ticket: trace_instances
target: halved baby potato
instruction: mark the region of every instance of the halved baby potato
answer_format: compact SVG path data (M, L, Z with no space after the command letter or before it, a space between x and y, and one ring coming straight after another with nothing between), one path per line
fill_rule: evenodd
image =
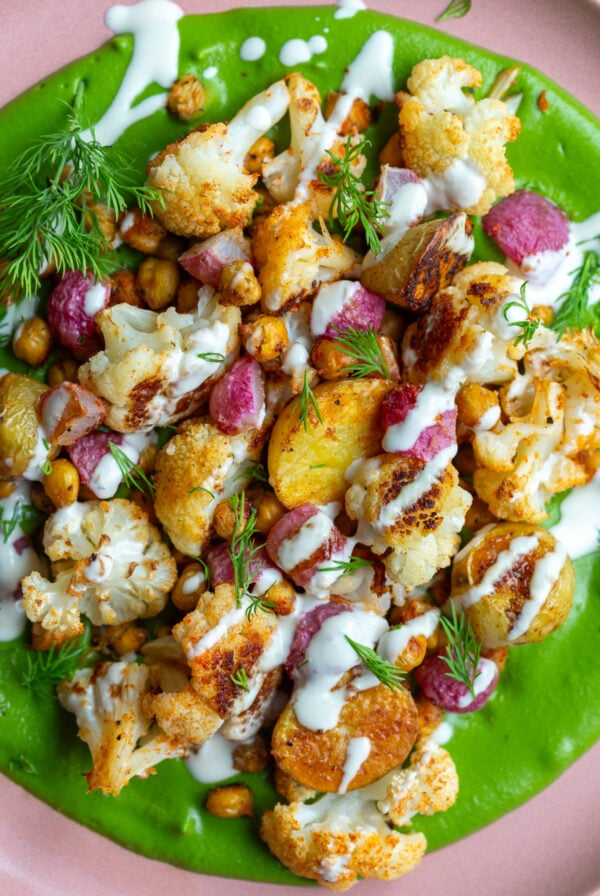
M279 500L289 509L304 503L326 504L342 500L348 486L344 474L349 465L360 458L373 456L380 451L382 434L379 425L380 404L383 397L394 385L390 380L374 379L350 379L321 383L313 391L322 421L320 422L314 409L310 407L306 428L301 420L297 399L291 401L276 422L272 432L268 455L269 480Z

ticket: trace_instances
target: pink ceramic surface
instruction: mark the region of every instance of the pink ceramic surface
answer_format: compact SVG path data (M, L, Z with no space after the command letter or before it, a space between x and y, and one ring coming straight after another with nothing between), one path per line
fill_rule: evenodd
M390 883L362 882L355 891L359 896L419 896L438 893L447 896L586 896L600 893L600 748L598 744L549 788L521 808L482 831L425 858L421 866L404 879ZM7 896L157 896L170 892L219 896L287 896L308 892L306 888L247 883L193 874L139 857L67 820L0 775L0 895ZM443 30L507 55L520 58L543 70L600 116L600 4L595 0L475 0L468 16L440 23ZM111 36L102 19L111 0L0 0L0 105L74 58L89 53ZM370 7L432 25L447 0L369 0ZM186 13L221 11L241 4L208 0L179 0ZM251 0L255 6L276 5L268 0Z

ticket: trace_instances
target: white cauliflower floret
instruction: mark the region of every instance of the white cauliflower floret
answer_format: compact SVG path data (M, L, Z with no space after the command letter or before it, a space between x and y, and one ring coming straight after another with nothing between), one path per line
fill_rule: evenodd
M511 385L501 392L501 403L507 423L498 422L491 431L474 434L473 445L477 467L474 474L474 486L479 496L485 500L494 514L508 520L538 522L547 518L546 504L553 494L587 483L595 473L594 454L600 447L600 381L598 377L599 343L594 334L582 332L566 335L559 342L528 352L524 359L524 373L517 376Z
M137 504L125 499L114 499L110 501L93 501L77 503L57 511L48 518L44 530L44 549L52 562L59 561L57 578L53 583L35 571L22 580L24 610L31 622L40 622L45 629L72 637L82 631L81 615L86 615L94 625L113 625L156 615L162 610L177 577L176 564L158 531L149 521L148 516Z
M155 482L155 512L172 542L183 553L193 556L199 555L207 544L212 532L215 509L220 501L240 491L251 478L243 473L251 469L250 461L258 460L266 435L264 431L251 430L235 435L223 434L214 424L196 419L183 422L177 433L157 455Z
M503 265L493 262L477 262L456 275L451 284L436 294L428 311L407 328L402 346L402 358L407 379L413 383L425 383L431 380L443 381L458 388L459 383L501 384L511 381L517 373L517 363L526 350L524 344L514 345L515 341L522 332L518 326L506 319L504 307L520 300L520 280L512 276ZM531 344L544 339L545 328L539 328ZM517 309L517 317L522 319L523 311Z
M206 400L215 381L236 358L239 347L238 328L241 320L239 308L221 306L215 302L212 289L204 288L196 313L180 314L172 307L160 313L121 303L101 311L96 318L106 346L78 369L80 382L110 402L105 423L117 431L127 433L171 423L195 412Z
M287 310L315 294L321 284L346 278L356 278L360 271L360 256L339 239L330 235L321 219L321 234L313 226L314 214L309 203L290 203L283 205L278 205L270 215L259 222L253 234L252 246L258 271L258 278L262 288L262 302L264 310L272 313Z
M168 230L184 236L206 238L224 229L236 227L245 227L249 222L259 197L254 187L259 175L249 173L244 166L245 158L252 144L282 118L288 107L289 97L284 81L279 81L247 102L230 122L201 125L180 141L169 145L148 164L148 184L161 190L164 206L157 202L154 206L155 215Z
M430 188L445 195L443 207L461 209L469 214L484 215L496 198L514 192L514 177L505 155L505 143L516 139L520 131L520 120L509 112L507 105L499 99L487 97L477 101L463 89L481 86L481 74L461 59L444 56L438 59L423 60L414 67L407 83L409 94L400 96L402 104L399 115L399 131L404 165L429 181Z
M149 670L143 664L120 662L100 663L95 667L80 670L70 682L62 682L58 688L59 699L64 708L75 714L79 728L79 737L90 747L93 763L92 769L86 776L90 790L98 789L116 796L132 777L147 777L163 759L187 756L187 745L170 738L156 726L152 727L152 718L145 715L142 704L148 685Z
M350 483L345 498L346 511L351 518L359 521L357 537L360 542L370 546L375 553L384 555L385 568L390 578L409 591L429 581L438 570L447 566L460 546L460 534L472 497L458 485L458 473L450 461L457 446L450 446L427 463L415 458L386 454L370 458L351 469L347 475Z
M323 134L328 126L321 111L321 98L316 86L296 72L286 78L290 97L290 120L291 140L289 148L264 163L262 175L268 190L278 203L285 203L292 200L309 201L316 216L327 219L335 187L327 187L319 177L319 171L329 171L333 163L331 157L324 148ZM327 149L338 158L343 158L348 138L336 132ZM359 178L366 166L366 157L359 152L351 161L351 172Z
M458 791L458 779L450 756L443 748L433 745L420 748L415 752L408 770L396 769L370 785L344 794L327 794L311 802L296 800L289 805L278 804L262 818L261 835L271 850L283 864L300 876L315 880L322 886L335 891L345 891L360 878L390 880L399 878L418 864L426 850L426 839L422 833L402 833L392 829L390 823L407 824L416 811L428 814L447 809L455 801Z

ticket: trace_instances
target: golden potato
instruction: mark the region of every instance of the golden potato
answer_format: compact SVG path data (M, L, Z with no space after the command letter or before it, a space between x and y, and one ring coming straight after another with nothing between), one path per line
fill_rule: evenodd
M294 399L283 411L274 426L269 446L268 459L269 478L279 500L289 509L306 502L321 504L342 500L348 485L344 477L347 467L357 459L374 455L380 450L381 436L378 420L381 399L395 385L386 379L351 379L318 384L313 391L323 423L319 421L314 410L310 409L306 427L300 419L298 400Z
M418 730L418 714L411 693L403 688L392 690L382 684L354 694L343 706L338 723L333 729L317 731L306 728L299 723L291 702L280 716L273 732L272 752L278 767L305 786L321 792L338 792L343 779L348 747L351 738L366 737L370 739L370 752L348 785L348 791L366 786L403 762L414 744Z
M573 563L549 531L533 524L508 522L495 524L481 531L456 557L452 571L451 598L467 615L477 638L486 649L541 641L559 627L567 617L572 603L575 580Z
M37 407L40 396L47 390L47 386L28 376L12 372L4 375L0 380L0 478L22 477L34 455L38 438L39 422Z

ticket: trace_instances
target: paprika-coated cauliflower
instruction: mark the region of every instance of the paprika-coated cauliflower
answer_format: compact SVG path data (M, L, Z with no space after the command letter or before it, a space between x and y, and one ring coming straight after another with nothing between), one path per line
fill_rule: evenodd
M415 458L386 454L367 459L347 473L350 484L344 499L347 515L359 522L357 537L361 543L369 545L376 554L386 554L384 561L387 573L392 580L411 590L429 581L438 570L447 566L460 545L460 534L472 497L458 485L458 474L451 461L456 445L442 451L427 463Z
M327 230L324 221L320 221L320 234L313 226L315 215L309 202L301 203L293 202L276 206L273 212L258 223L253 233L252 246L262 291L262 305L265 312L276 313L295 307L303 299L313 297L321 284L346 278L356 278L360 271L360 256L336 237L332 237Z
M115 305L99 313L96 319L105 341L105 347L79 368L80 382L108 401L110 406L106 418L107 425L120 432L133 432L174 422L195 412L206 400L215 381L236 358L239 346L238 329L241 320L239 308L217 305L211 288L207 287L201 290L201 297L196 313L180 314L172 307L161 313L124 304Z
M149 163L147 170L148 185L160 189L164 203L154 202L154 214L168 230L184 236L204 239L227 228L245 227L249 222L259 197L254 187L259 175L249 173L244 166L245 157L254 142L282 118L288 107L288 92L284 81L279 81L247 102L229 123L203 124L178 142L170 144Z
M484 98L477 101L463 89L481 86L481 74L461 59L444 57L422 61L415 66L407 82L409 94L400 96L399 133L404 165L428 181L433 190L445 194L447 202L440 207L462 209L469 214L484 215L496 198L514 192L514 177L505 155L505 143L516 139L520 131L520 120L510 113L505 103L497 98Z
M406 379L410 382L424 384L431 380L442 381L456 388L467 383L498 384L509 382L517 374L517 363L526 350L524 344L514 345L515 340L522 331L518 326L506 319L504 309L507 304L519 301L519 280L511 275L503 265L493 262L478 262L467 267L454 277L451 285L439 291L434 297L428 312L407 328L402 345L402 357ZM508 310L521 320L524 313L522 307L513 306ZM543 328L539 328L531 344L544 339Z
M87 616L94 625L114 625L156 615L162 610L177 577L176 565L167 546L162 542L158 530L150 523L147 514L136 504L124 498L107 501L79 502L57 511L48 518L44 530L43 542L46 553L59 569L54 583L34 571L22 580L23 606L30 621L41 623L42 628L69 636L82 632L81 614Z
M190 419L181 424L177 432L159 452L156 458L155 489L155 511L166 532L177 549L191 556L198 556L207 545L212 532L215 509L220 501L240 491L250 479L250 461L258 459L267 434L263 431L251 430L235 435L229 435L220 431L214 424L197 419Z
M417 865L425 852L426 840L422 833L402 833L391 829L391 824L408 824L415 811L429 814L446 809L455 802L458 791L458 781L452 760L444 749L436 745L417 748L408 769L395 769L371 785L343 794L327 794L310 802L298 798L289 805L278 804L263 816L260 835L280 861L296 874L316 881L332 891L345 891L360 878L388 880L399 878Z
M89 790L99 789L108 794L117 795L133 776L144 778L154 772L154 766L163 760L187 755L187 745L169 737L155 725L143 711L143 699L148 690L149 670L144 664L120 662L101 662L93 668L86 668L77 672L73 679L58 686L58 696L62 706L76 716L80 738L89 746L93 762L92 770L86 774Z

